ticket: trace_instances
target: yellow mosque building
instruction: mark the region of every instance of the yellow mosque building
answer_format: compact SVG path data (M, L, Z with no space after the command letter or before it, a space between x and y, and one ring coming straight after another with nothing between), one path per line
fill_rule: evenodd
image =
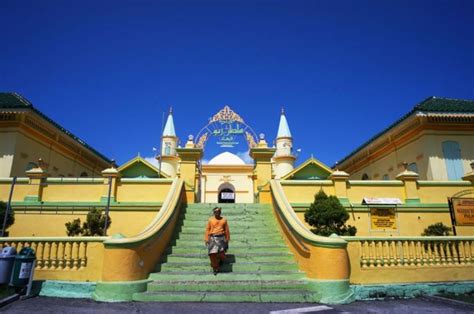
M117 167L112 162L44 115L19 94L3 93L0 97L0 136L2 153L0 157L0 200L10 204L15 213L15 222L8 230L8 237L0 238L3 246L32 247L36 253L35 280L41 283L41 296L82 297L108 302L124 301L295 302L345 303L357 300L385 297L411 297L442 292L463 293L474 291L474 101L430 97L414 107L411 111L332 167L326 165L313 157L296 165L290 122L281 111L274 148L269 146L263 134L257 135L241 116L227 106L212 116L207 125L181 147L175 131L174 113L170 111L161 138L161 149L155 165L139 156ZM337 197L349 215L348 224L358 227L356 236L322 236L313 234L303 215L320 190ZM209 271L207 253L202 245L204 228L214 206L221 206L230 224L232 236L226 262L217 277ZM83 221L91 208L99 208L109 213L112 223L106 235L67 237L65 223L81 217ZM247 163L237 155L226 151L203 163L203 154L210 138L225 148L240 140L247 143L253 163ZM452 227L452 235L443 237L421 236L425 228L439 222Z

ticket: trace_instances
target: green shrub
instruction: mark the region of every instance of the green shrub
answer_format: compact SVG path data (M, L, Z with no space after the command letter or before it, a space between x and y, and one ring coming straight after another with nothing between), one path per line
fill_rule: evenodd
M100 209L94 207L88 212L86 220L83 225L83 235L88 236L101 236L105 234L104 230L105 220L105 216ZM111 220L109 215L107 229L111 226Z
M345 224L349 218L349 215L343 206L342 206L337 197L333 196L327 196L323 190L321 190L315 195L315 199L308 210L304 213L305 221L314 228L310 230L317 235L328 236L334 233L338 235L353 236L357 233L357 227Z
M82 232L81 221L79 217L78 219L74 219L72 222L68 222L65 224L66 228L66 232L68 236L78 236L82 235Z
M102 210L94 207L89 210L86 219L81 228L81 222L80 218L75 219L71 222L67 222L65 225L66 227L66 231L68 236L101 236L105 234L104 230L105 220L105 214L102 214ZM107 230L111 224L111 220L110 215L108 219Z
M445 225L441 222L439 222L428 226L421 235L424 236L449 236L451 231L451 227Z

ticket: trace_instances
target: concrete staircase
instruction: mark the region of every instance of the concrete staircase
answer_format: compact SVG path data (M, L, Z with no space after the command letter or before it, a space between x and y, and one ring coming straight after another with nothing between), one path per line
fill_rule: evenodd
M225 264L221 268L221 273L213 275L203 238L205 226L215 204L190 204L185 210L176 232L176 236L170 245L169 253L157 267L157 271L148 277L154 281L149 283L146 292L134 294L134 301L145 301L178 302L182 301L203 302L314 302L316 297L305 277L304 273L300 272L294 259L281 236L270 205L250 204L219 204L222 208L222 215L228 219L231 235L230 246Z

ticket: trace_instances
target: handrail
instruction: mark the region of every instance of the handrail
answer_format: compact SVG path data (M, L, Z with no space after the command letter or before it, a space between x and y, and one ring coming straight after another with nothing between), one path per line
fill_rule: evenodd
M344 248L347 246L347 242L343 239L339 238L325 237L316 235L309 230L300 220L296 215L293 209L284 194L283 189L279 180L271 180L270 183L272 193L277 204L276 208L280 213L285 223L293 233L303 240L316 246L330 248Z
M0 242L44 242L48 241L63 242L61 241L68 242L102 242L112 237L94 236L90 237L81 236L83 237L0 237Z
M366 241L444 241L465 240L463 241L470 240L474 240L474 236L395 236L383 237L379 236L375 237L351 236L341 236L341 238L349 242Z
M141 232L134 236L129 238L115 238L106 240L104 243L107 246L128 246L132 244L139 244L147 240L152 237L158 233L166 226L170 219L173 215L176 207L181 196L181 192L183 185L183 179L175 178L171 186L170 191L167 195L164 201L160 211L158 213L148 226L144 228Z

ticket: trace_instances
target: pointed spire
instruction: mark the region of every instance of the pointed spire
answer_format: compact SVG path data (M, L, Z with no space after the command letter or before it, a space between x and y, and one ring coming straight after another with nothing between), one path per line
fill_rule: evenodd
M280 120L279 127L277 137L277 138L284 137L292 137L284 111L284 110L282 107Z
M163 136L169 136L176 137L175 129L174 126L174 122L172 112L172 108L170 105L169 113L163 132Z

